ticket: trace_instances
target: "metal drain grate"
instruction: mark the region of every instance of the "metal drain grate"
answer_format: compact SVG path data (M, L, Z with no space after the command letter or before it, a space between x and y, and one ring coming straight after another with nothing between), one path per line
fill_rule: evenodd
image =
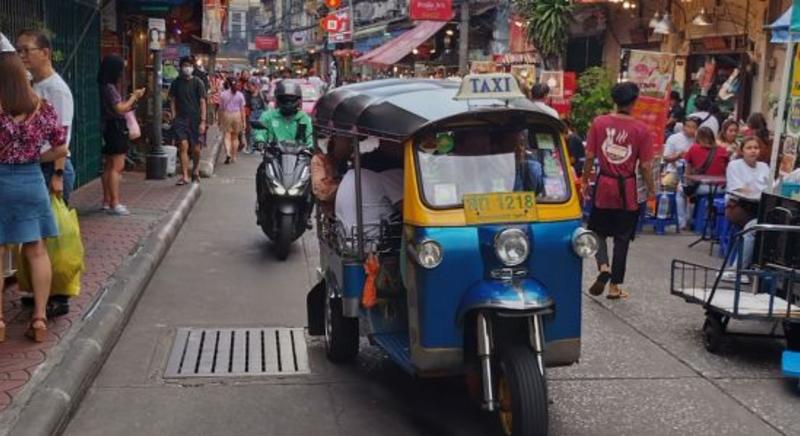
M309 373L307 349L303 328L238 328L234 329L198 328L180 328L177 332L165 371L165 378L276 375L301 374Z

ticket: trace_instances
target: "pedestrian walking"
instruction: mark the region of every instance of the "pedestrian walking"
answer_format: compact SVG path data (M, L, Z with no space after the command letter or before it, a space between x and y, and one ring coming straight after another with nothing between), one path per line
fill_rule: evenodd
M101 151L104 157L104 166L101 178L103 189L103 200L102 209L113 215L120 216L130 215L129 209L120 202L120 190L119 185L125 165L125 158L129 148L129 140L125 114L133 110L138 101L142 98L145 92L144 88L136 90L127 100L123 100L119 91L124 65L123 59L116 55L109 55L102 59L97 79L100 93L100 100L104 145Z
M73 96L69 87L63 79L54 69L52 63L52 44L50 38L44 31L28 29L20 32L17 37L16 44L17 50L25 66L33 77L33 89L37 95L52 105L56 112L61 125L66 131L67 156L52 162L45 162L41 164L46 183L52 194L61 196L65 203L69 205L69 200L74 187L75 174L69 150L74 110ZM69 297L63 294L64 289L56 289L51 292L47 310L48 317L54 317L64 315L69 312ZM32 306L34 301L32 297L22 298L23 304ZM53 146L46 140L42 146L42 152L45 152Z
M239 88L239 83L233 80L229 79L227 88L220 96L220 128L224 136L224 142L226 153L225 165L236 161L239 146L239 135L243 130L246 123L245 100L244 95Z
M25 67L22 60L6 37L0 33L0 94L0 206L0 271L4 270L2 263L5 258L7 246L11 244L22 244L22 254L30 264L34 296L33 314L26 335L36 342L43 342L47 332L46 307L52 281L52 270L44 239L57 236L58 232L40 162L51 162L66 157L66 133L53 107L45 100L38 97L29 84ZM0 342L5 339L5 324L0 313ZM52 147L43 153L41 149L43 141L48 141ZM2 309L3 281L0 279L0 311Z
M600 241L598 252L596 256L599 272L597 279L590 289L590 293L595 296L601 295L610 281L607 299L627 298L629 294L619 286L624 282L629 243L634 237L639 215L639 209L636 178L638 169L645 182L648 196L652 196L655 191L652 169L653 154L652 137L646 125L629 115L639 95L639 86L629 82L616 84L612 90L612 98L616 106L616 113L595 117L588 132L586 154L582 183L584 197L588 199L589 187L589 178L597 157L600 172L596 175L592 210L590 214L588 228L598 234ZM614 238L613 263L609 260L607 238Z
M194 69L194 60L190 57L184 57L180 59L181 76L172 83L169 93L171 108L174 117L173 128L174 134L179 144L180 157L182 174L177 184L184 185L189 182L189 156L191 155L193 163L192 170L192 181L199 183L199 167L200 153L202 146L201 135L205 135L207 110L206 90L202 81L193 75Z

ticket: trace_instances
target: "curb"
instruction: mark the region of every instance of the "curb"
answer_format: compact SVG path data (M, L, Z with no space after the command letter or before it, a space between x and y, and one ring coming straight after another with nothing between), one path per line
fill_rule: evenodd
M112 276L110 286L102 290L99 296L83 316L82 324L76 331L64 338L54 349L54 362L44 364L36 373L44 373L28 400L20 409L14 421L3 434L17 436L33 436L57 434L62 431L112 350L135 308L140 297L177 236L183 224L200 196L200 186L192 184L189 192L183 199L175 211L150 233L125 265ZM33 376L30 383L35 383L37 378Z
M217 128L216 130L217 134L207 136L211 137L213 142L211 146L210 157L202 157L199 163L200 176L203 178L209 178L215 173L215 165L223 148L222 143L222 137Z

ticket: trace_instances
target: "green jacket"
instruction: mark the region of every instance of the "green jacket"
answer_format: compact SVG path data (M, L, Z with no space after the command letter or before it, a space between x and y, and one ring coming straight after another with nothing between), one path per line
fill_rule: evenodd
M263 113L260 119L261 123L267 128L267 142L270 143L274 141L295 141L299 144L309 147L313 147L313 124L311 119L304 111L299 111L292 117L288 119L281 114L276 108ZM305 125L305 138L300 138L297 137L299 124Z

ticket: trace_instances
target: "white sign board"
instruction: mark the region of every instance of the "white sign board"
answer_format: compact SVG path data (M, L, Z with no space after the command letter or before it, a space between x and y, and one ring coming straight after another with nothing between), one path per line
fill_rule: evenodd
M453 100L474 100L487 99L508 100L525 98L524 94L522 93L516 80L513 75L505 73L495 73L491 74L485 74L467 75L463 80L460 88Z

